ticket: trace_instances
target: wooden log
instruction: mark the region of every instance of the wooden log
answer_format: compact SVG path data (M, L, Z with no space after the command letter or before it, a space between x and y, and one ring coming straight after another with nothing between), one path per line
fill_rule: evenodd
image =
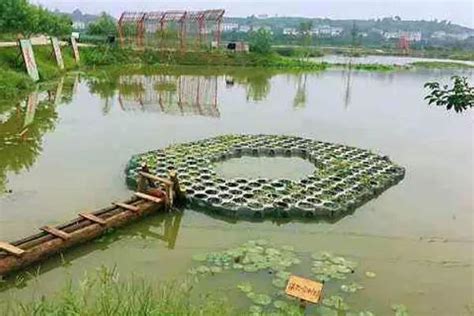
M41 228L40 229L56 237L66 240L70 239L70 234L50 226L45 226Z
M8 243L0 241L0 249L1 249L15 256L20 256L24 254L25 252L24 250L17 247Z
M112 203L112 204L127 210L134 212L140 212L140 211L139 207L133 205L117 202Z
M106 225L106 221L104 219L100 218L93 214L89 213L79 213L79 217L80 216L92 222L102 225Z
M140 171L139 174L144 177L155 181L160 182L164 184L166 185L164 186L172 186L173 183L168 179L156 176L146 172Z
M159 204L146 201L142 201L140 205L141 212L137 212L119 211L108 217L107 218L107 225L101 225L97 223L88 224L78 229L68 231L71 237L67 240L63 240L47 234L47 237L40 237L45 241L38 243L30 238L24 239L29 241L23 244L31 246L25 249L22 244L21 246L24 251L21 256L11 255L4 255L0 257L0 276L5 275L18 270L45 259L55 254L73 246L89 241L103 234L110 228L117 228L143 217L151 214L163 208L163 203ZM89 222L83 220L80 225Z
M142 199L146 200L159 204L163 203L163 200L159 198L146 194L139 192L135 192L134 195Z
M170 180L173 184L172 191L174 196L173 197L173 201L175 201L179 203L184 203L186 200L186 196L184 192L181 189L176 171L172 169L169 173Z

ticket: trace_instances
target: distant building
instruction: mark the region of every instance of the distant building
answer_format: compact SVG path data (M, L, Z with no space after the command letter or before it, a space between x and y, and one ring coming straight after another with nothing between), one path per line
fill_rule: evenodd
M269 15L267 14L260 14L256 16L256 18L261 19L265 19L269 18Z
M250 32L251 28L250 26L244 25L240 25L238 29L239 32L243 32L246 33Z
M235 23L222 23L222 31L225 32L237 31L239 28L239 24Z
M273 34L272 28L269 26L255 25L257 26L252 26L252 31L258 31L258 30L262 29Z
M392 32L387 32L383 33L383 35L386 40L393 39L400 39L402 36L411 42L418 42L422 40L422 33L419 31L413 31L409 32L398 30L400 31Z
M73 21L72 26L72 27L74 30L78 30L80 31L85 30L87 25L86 24L85 22L81 21Z
M289 35L294 36L298 35L299 32L294 28L284 28L283 30L283 34L285 35Z
M314 35L321 37L337 37L341 35L343 33L344 29L341 27L334 27L327 25L320 25L322 26L317 26L312 29L311 33Z

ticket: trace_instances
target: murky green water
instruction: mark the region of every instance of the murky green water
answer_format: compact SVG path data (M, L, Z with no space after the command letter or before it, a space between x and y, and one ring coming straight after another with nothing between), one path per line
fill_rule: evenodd
M123 76L108 84L98 84L78 77L67 78L43 91L29 100L17 105L2 104L0 116L0 186L11 192L0 195L0 240L13 240L32 233L43 225L63 222L81 211L103 207L112 201L127 198L130 194L125 185L123 170L128 159L133 154L173 144L229 133L257 133L290 134L354 146L386 154L407 169L405 180L348 216L334 223L227 222L187 209L183 215L155 216L98 241L82 246L44 263L37 277L18 282L8 281L0 295L0 300L15 296L27 298L37 289L42 294L51 293L61 286L68 275L77 278L103 264L117 267L121 274L138 273L153 279L166 279L182 276L193 264L192 255L236 246L250 239L267 239L279 245L290 244L303 259L318 251L328 250L359 262L359 266L354 276L366 288L348 298L350 305L357 310L368 309L378 314L390 314L390 303L404 303L414 315L467 315L473 303L473 152L472 112L457 114L441 108L430 108L424 103L423 83L429 80L447 80L453 73L432 71L381 73L330 71L312 74L272 74L255 70L230 74L210 75L203 69L181 75ZM220 277L206 285L210 288L226 288L245 276ZM297 268L298 274L311 277L308 259ZM374 271L378 277L371 279L363 278L365 271Z
M248 157L244 156L239 158L234 158L218 163L215 167L216 173L226 179L239 178L243 177L250 178L286 179L293 180L299 180L311 174L315 171L314 165L305 159L297 157L290 158L286 157Z

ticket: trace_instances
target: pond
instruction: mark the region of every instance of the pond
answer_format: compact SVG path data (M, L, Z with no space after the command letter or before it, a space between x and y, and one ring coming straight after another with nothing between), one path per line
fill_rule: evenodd
M69 275L76 279L102 265L115 266L123 276L133 272L154 280L180 277L197 264L191 260L194 255L236 247L252 239L266 239L278 246L289 245L302 260L294 272L311 278L311 254L326 250L359 263L353 278L365 288L347 298L353 310L370 310L376 314L391 314L390 303L403 303L413 315L466 315L473 308L472 259L473 236L472 167L472 112L458 114L427 105L423 98L426 93L422 85L429 80L447 81L454 72L425 70L384 73L333 71L317 73L292 74L253 70L225 71L215 74L203 69L186 69L163 73L122 75L109 82L98 82L79 76L70 76L39 91L16 106L0 106L0 186L5 193L0 196L0 240L14 240L33 233L43 225L64 222L82 211L96 209L131 196L125 184L124 168L130 157L137 153L223 134L286 134L353 146L386 155L406 169L405 179L350 215L335 222L227 221L188 209L181 214L155 216L45 262L37 273L37 266L29 271L35 276L7 280L0 292L0 300L12 297L28 298L37 291L46 295L59 289ZM233 274L227 278L221 277L202 283L207 289L217 291L235 286L243 277ZM248 168L246 172L255 172L260 162L241 161L228 169ZM290 175L308 172L301 164ZM287 176L289 167L286 160L280 168ZM375 272L376 278L366 278L366 272ZM473 78L473 72L463 71L463 75Z

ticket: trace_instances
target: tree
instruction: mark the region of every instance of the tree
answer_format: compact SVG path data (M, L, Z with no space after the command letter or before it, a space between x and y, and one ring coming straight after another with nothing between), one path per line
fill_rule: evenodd
M72 23L70 19L64 15L55 14L42 7L29 4L27 0L0 0L0 29L2 33L21 33L28 36L35 33L41 33L55 35L64 35L70 33L72 29L71 27Z
M425 98L430 105L434 104L438 106L446 106L447 110L454 108L455 112L461 112L470 108L474 107L474 87L470 86L467 80L467 77L454 76L450 79L454 81L454 87L450 88L446 84L442 88L438 82L428 82L423 86L431 90L429 94Z
M301 45L303 48L302 52L304 60L308 58L310 54L310 47L312 44L312 34L313 22L309 20L310 21L307 21L301 22L298 28L298 32L300 37Z
M87 33L93 35L116 35L117 33L117 26L115 20L110 16L104 12L103 12L99 18L95 21L89 24L88 27Z
M257 53L262 54L268 54L271 52L272 40L273 42L272 34L268 31L262 28L261 28L257 31L253 31L250 35L249 41L250 43L250 50Z

